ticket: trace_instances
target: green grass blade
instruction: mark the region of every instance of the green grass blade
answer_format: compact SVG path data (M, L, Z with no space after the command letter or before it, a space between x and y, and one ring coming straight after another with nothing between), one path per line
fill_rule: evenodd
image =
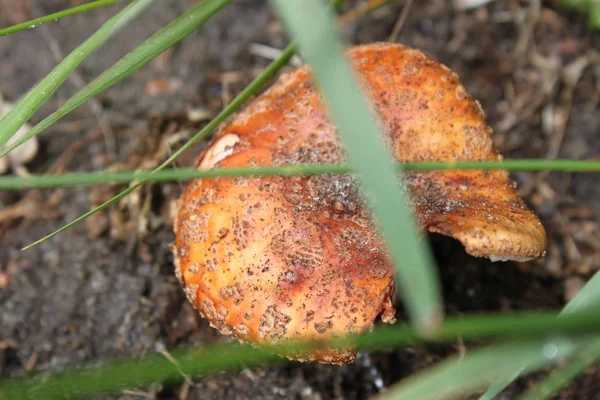
M454 356L400 383L395 387L389 390L383 397L387 400L443 400L471 394L500 378L512 373L522 365L527 364L527 370L531 371L558 360L573 353L577 347L575 341L567 338L558 338L550 340L533 340L493 346L485 349L472 351L462 358Z
M125 0L99 0L77 6L61 11L38 18L33 19L22 23L1 29L0 30L0 37L39 26L44 23L49 22L56 21L65 17L89 11L98 8L124 1Z
M73 396L88 396L94 393L114 391L124 388L147 384L153 382L163 382L171 380L181 380L179 373L163 356L151 355L138 359L126 359L102 365L94 363L78 367L69 367L62 372L44 373L21 379L10 379L0 382L0 399L31 399L69 398ZM556 336L587 332L588 334L600 332L600 315L597 311L556 319L557 312L528 312L530 313L495 314L455 317L448 318L436 338L436 342L453 342L460 338L466 340L496 337L531 338L542 335L552 334ZM193 376L206 374L212 371L238 369L242 366L249 366L284 361L252 347L226 343L222 344L211 344L201 348L175 350L170 352L186 374ZM384 348L413 346L427 341L409 326L399 324L395 326L379 326L371 333L348 339L341 339L333 343L338 345L352 343L365 350L371 350ZM311 345L307 342L273 347L270 350L283 352Z
M139 182L128 188L99 206L95 208L46 236L27 246L23 250L30 248L66 230L96 213L108 207L127 195L143 184L153 174L165 168L176 159L185 151L196 143L208 136L215 128L236 111L251 97L255 94L284 66L295 53L294 45L289 45L277 59L273 62L249 85L218 115L200 131L193 136L189 141L174 153L150 174L140 178ZM208 0L198 6L209 2Z
M74 50L39 83L0 121L0 148L5 145L8 141L54 93L77 67L93 52L105 43L107 39L140 15L146 9L156 0L135 0L108 21L83 43Z
M570 363L555 370L543 380L527 391L518 400L537 400L546 399L564 387L592 364L600 359L600 341L597 340L589 346L584 347L574 359Z
M596 29L600 29L600 1L596 0L561 0L562 5L576 10L581 13L588 16L589 21L591 26Z
M565 386L592 363L600 358L600 340L596 339L588 346L584 347L574 360L565 366L558 369L553 372L547 377L525 393L522 398L527 400L548 398L551 395ZM579 292L563 309L559 315L560 317L597 310L600 300L600 272L597 272Z
M530 363L528 362L519 367L514 370L518 372L514 372L506 378L502 378L495 381L479 398L479 400L493 400L498 395L509 385L522 374L526 371L526 367Z
M132 52L106 71L99 77L66 101L62 107L35 126L29 132L0 152L0 157L2 157L15 149L31 138L35 136L90 99L131 74L169 47L177 43L202 24L215 13L233 0L226 0L214 1L206 0L158 32ZM341 6L344 0L335 0L331 5L335 9ZM282 55L281 60L286 56Z
M176 44L202 25L215 14L233 0L204 0L152 36L134 50L111 67L65 102L58 110L43 120L10 146L0 153L0 157L5 155L31 138L37 135L70 112L98 94L125 78L143 66L155 57L170 47Z
M596 309L600 303L600 272L597 272L580 291L575 297L568 302L559 315L559 317L563 317ZM480 399L481 400L490 399L497 395L515 380L526 366L524 365L519 373L517 369L511 374L512 378L506 377L497 382L484 393ZM596 344L594 343L590 346L594 347Z
M66 230L96 213L110 206L133 191L145 182L152 174L162 170L178 158L181 154L192 146L206 137L219 125L241 107L249 99L259 91L291 58L295 53L295 44L293 43L286 47L283 52L228 105L215 118L178 150L174 153L150 174L140 178L138 183L123 191L109 200L39 240L25 247L23 250L30 248ZM204 4L209 3L210 0L206 0L184 15L185 19L196 19L197 15L191 13ZM342 4L344 0L337 0L332 3L332 7L336 8ZM231 0L227 1L222 1L219 10Z
M405 197L398 184L398 175L390 157L386 157L387 151L374 118L370 113L366 100L358 88L352 72L343 54L343 48L338 39L332 14L319 0L275 0L274 3L292 35L298 41L303 53L312 66L333 117L347 145L351 161L359 173L363 187L372 198L371 206L385 236L396 265L396 273L402 295L412 321L424 331L431 331L441 322L443 311L438 281L430 253L425 245L418 240L416 225L408 209Z
M0 158L33 137L37 135L70 112L90 99L131 74L168 48L174 45L195 30L232 0L205 0L154 35L137 48L114 65L68 100L58 110L42 121L21 138L1 153Z
M165 182L199 178L229 177L236 176L266 176L279 175L283 176L325 174L338 174L356 172L351 166L325 164L319 165L312 164L308 165L296 165L261 167L245 168L230 168L214 169L206 171L193 168L165 169L149 175L152 171L143 170L112 172L84 172L68 173L57 175L30 175L22 177L18 176L0 176L0 190L38 189L45 188L84 186L103 184L118 184L129 183L147 174L144 182ZM571 164L570 160L551 160L558 163L548 166L547 160L506 160L499 162L485 162L487 170L498 169L516 171L536 170L562 171ZM472 162L448 163L407 163L395 166L406 171L415 171L472 169ZM590 161L586 167L590 170L595 167L600 172L600 162ZM580 167L584 161L574 161ZM595 297L599 291L588 294Z
M560 316L570 315L576 313L588 311L592 309L597 309L600 304L600 272L597 272L577 294L574 298L570 300L560 313Z

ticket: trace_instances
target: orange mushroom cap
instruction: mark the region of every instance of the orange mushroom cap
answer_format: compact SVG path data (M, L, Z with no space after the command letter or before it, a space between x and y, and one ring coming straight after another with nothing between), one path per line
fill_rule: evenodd
M176 224L175 269L191 303L222 333L259 345L289 340L326 339L370 330L379 314L384 322L394 322L392 265L353 175L323 175L304 177L272 177L195 179L184 192ZM374 105L394 156L401 161L501 160L495 150L480 105L469 96L452 71L420 52L400 45L378 43L351 48L348 52L359 79ZM543 256L547 240L541 223L519 198L506 171L434 171L405 174L419 222L425 229L459 239L471 255L499 260L523 260ZM345 151L306 66L281 76L273 86L221 128L197 162L197 168L258 166L345 162ZM354 360L354 349L321 349L292 357L301 361L342 363Z

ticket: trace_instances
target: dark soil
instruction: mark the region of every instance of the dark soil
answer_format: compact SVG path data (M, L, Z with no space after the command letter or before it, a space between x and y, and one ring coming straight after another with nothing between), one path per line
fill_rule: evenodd
M152 352L167 348L223 340L195 311L185 298L173 274L172 259L167 246L173 240L172 223L173 202L182 190L178 184L160 184L145 188L113 208L26 252L19 249L85 212L121 189L106 187L0 193L0 377L19 376L26 372L52 369L77 363ZM471 94L480 100L496 133L494 141L502 154L509 158L600 158L600 68L598 55L600 35L587 29L585 17L545 5L536 14L526 1L495 2L466 12L454 10L447 0L415 1L397 41L423 50L455 70ZM270 61L251 51L253 42L281 49L288 42L281 26L265 1L240 0L228 7L189 38L95 100L99 111L84 106L40 136L40 152L27 167L30 172L89 171L153 167L207 121L189 121L190 109L214 115ZM523 197L542 219L550 240L547 258L531 263L494 263L469 257L455 241L432 236L449 314L495 311L555 309L565 303L600 266L600 187L592 174L543 174L515 173ZM129 390L113 398L246 399L363 399L458 350L466 350L461 342L453 346L416 348L362 355L356 363L345 367L293 364L268 368L248 368L235 373L193 379L193 385L157 386ZM6 100L16 101L55 65L60 54L67 54L120 7L112 6L0 39L0 91ZM78 69L81 80L89 81L196 1L163 0ZM388 5L343 28L348 42L359 43L387 40L401 11L402 5ZM0 23L2 27L81 3L74 0L30 1L0 0ZM600 399L600 370L593 366L558 397L564 399ZM78 82L70 79L33 120L39 121L78 89ZM540 374L517 381L500 396L508 400L540 378ZM100 133L101 122L110 126L116 147L111 151L111 138ZM590 65L577 75L572 66L589 56ZM201 145L179 160L179 165L190 165ZM354 1L345 10L364 2Z

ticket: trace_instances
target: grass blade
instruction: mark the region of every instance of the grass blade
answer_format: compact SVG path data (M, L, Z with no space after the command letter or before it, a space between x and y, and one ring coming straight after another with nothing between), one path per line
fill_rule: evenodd
M149 174L140 178L138 182L102 204L46 236L27 246L23 250L30 248L66 230L96 213L108 207L127 195L143 184L150 177L155 173L162 170L175 160L186 150L209 135L215 128L236 111L251 97L257 93L291 58L295 53L295 44L293 43L286 47L283 52L228 105L215 118L178 150ZM191 13L201 6L209 2L211 0L206 0L180 18L191 19L195 19L196 15ZM334 9L341 5L344 0L336 0L331 4ZM214 12L218 11L224 6L232 0L228 0L216 5L219 7Z
M90 99L128 76L143 66L163 51L176 44L203 24L233 0L205 0L200 3L152 36L130 53L70 98L56 111L35 126L26 134L9 146L5 150L0 152L1 158L31 138L37 135L63 117Z
M371 205L389 245L389 249L398 266L401 259L403 268L396 268L397 279L411 319L421 330L431 332L441 321L443 312L437 276L429 251L418 239L416 225L406 206L405 196L398 185L397 171L389 157L376 123L362 94L359 90L350 68L343 54L343 49L334 29L335 23L329 10L318 0L275 0L274 3L293 37L297 39L304 55L314 68L314 72L329 106L329 110L347 144L351 162L356 168L361 178L363 187L372 198Z
M527 400L547 398L555 392L565 386L592 363L600 358L600 340L596 339L588 346L584 347L574 360L565 366L553 371L550 375L523 394L522 398ZM588 312L592 310L596 310L600 301L600 272L597 272L579 292L563 309L559 315L559 317Z
M171 169L165 169L149 175L152 171L139 170L135 171L105 172L81 172L52 175L4 176L0 176L0 190L12 190L36 188L48 188L82 186L102 184L116 184L129 183L146 174L145 182L164 182L198 178L230 177L235 176L261 176L280 175L284 176L335 173L339 174L355 172L355 169L347 165L309 164L311 165L294 165L270 167L213 169L208 171L191 168ZM532 170L563 171L571 166L571 160L552 160L554 164L550 164L545 160L506 160L495 162L485 162L485 169L489 170L496 169L516 171ZM461 169L473 169L473 162L441 163L407 163L395 166L406 171L419 171ZM590 171L594 168L600 171L600 162L573 161L578 167L583 165ZM598 296L599 291L588 294L592 296Z
M193 136L190 140L174 153L158 167L149 174L139 178L139 181L104 203L81 216L48 235L25 247L23 250L28 249L66 230L96 213L108 207L127 195L143 184L153 174L165 168L176 159L185 151L196 143L208 136L213 130L232 114L240 108L244 103L264 86L289 60L295 54L294 45L289 45L276 60L272 63L249 85L218 115L200 131ZM198 6L208 2L208 0Z
M458 396L468 395L493 382L499 378L509 375L522 365L526 363L528 372L537 369L549 363L554 362L573 353L577 347L575 341L567 338L558 338L550 340L532 340L495 346L481 350L477 350L468 354L462 360L459 356L452 357L425 371L400 383L383 396L386 400L400 399L405 400L435 400L452 399Z
M424 162L405 164L405 169L412 171L447 170L459 169L464 170L474 169L479 170L497 170L538 172L542 171L557 172L600 172L600 160L592 160L542 159L507 159L500 161L465 161L443 162Z
M135 0L108 21L83 43L74 50L39 83L0 121L0 149L7 142L56 91L73 71L93 52L101 46L113 35L128 23L136 18L156 0Z
M35 136L90 99L133 73L166 49L174 45L200 26L213 15L233 0L204 0L204 1L155 34L141 45L102 74L96 79L65 102L63 106L32 128L29 132L0 152L0 157L2 157L15 149L31 138ZM335 0L331 5L336 10L343 2L343 0ZM281 59L287 57L283 53ZM291 46L289 51L294 52Z
M98 0L78 6L74 7L38 18L33 19L22 23L1 29L0 30L0 37L21 31L33 28L47 22L56 21L65 17L89 11L93 9L110 5L124 1L125 0Z
M147 384L153 382L163 382L171 380L182 380L179 372L163 357L155 354L138 359L126 359L102 365L95 363L77 367L69 367L62 372L44 373L22 379L11 379L0 382L0 399L31 399L70 398L74 396L88 396L94 393L114 391L124 388ZM436 338L436 342L454 342L458 337L468 340L476 338L505 337L525 338L548 334L563 335L585 331L590 334L600 331L600 314L593 312L557 319L557 313L544 312L500 315L491 314L448 318ZM194 376L209 373L216 370L229 370L277 361L286 361L252 347L225 343L212 344L199 348L174 350L170 352L186 374ZM407 325L385 326L378 326L374 332L357 337L338 341L335 343L353 343L366 350L394 347L406 347L427 341ZM312 345L306 343L270 347L270 351L284 351Z
M580 353L568 364L555 370L543 380L527 391L518 400L537 400L549 398L553 394L564 387L574 379L594 362L600 359L600 341L597 340L589 346L584 347Z
M574 298L570 300L560 313L558 317L563 317L596 309L600 301L600 272L597 272L579 292ZM510 379L508 376L503 378L487 390L479 399L482 400L491 399L498 394L519 377L522 372L526 367L524 364L519 372L518 368L512 373ZM592 343L590 352L600 344ZM579 365L578 360L573 363Z
M479 398L479 400L493 400L498 395L509 385L522 374L526 371L527 363L518 368L514 370L518 371L510 375L506 378L502 378L495 381Z
M584 15L588 17L591 26L596 29L600 29L600 3L596 0L561 0L562 5L576 10Z
M598 305L600 305L600 272L597 272L576 295L576 296L567 303L561 312L559 316L564 316L576 313L588 311L592 309L597 309Z

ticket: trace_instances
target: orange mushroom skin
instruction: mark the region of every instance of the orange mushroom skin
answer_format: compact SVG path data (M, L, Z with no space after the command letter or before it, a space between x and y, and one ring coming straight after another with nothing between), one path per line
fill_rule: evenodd
M259 345L309 339L322 340L370 330L378 316L387 323L394 323L392 264L362 199L360 188L352 175L319 175L307 177L274 177L201 179L190 182L183 195L175 227L175 271L190 301L221 333ZM400 161L501 160L495 149L481 107L466 92L454 72L420 52L400 45L378 43L351 48L348 53L357 75L380 120L391 152ZM519 198L506 171L439 171L405 174L413 200L412 206L423 229L454 237L463 243L469 254L500 260L537 258L545 253L546 237L541 223ZM196 163L198 168L260 166L346 162L345 151L307 67L282 75L275 84L222 128ZM322 349L290 356L296 360L339 364L352 361L356 357L352 348Z

